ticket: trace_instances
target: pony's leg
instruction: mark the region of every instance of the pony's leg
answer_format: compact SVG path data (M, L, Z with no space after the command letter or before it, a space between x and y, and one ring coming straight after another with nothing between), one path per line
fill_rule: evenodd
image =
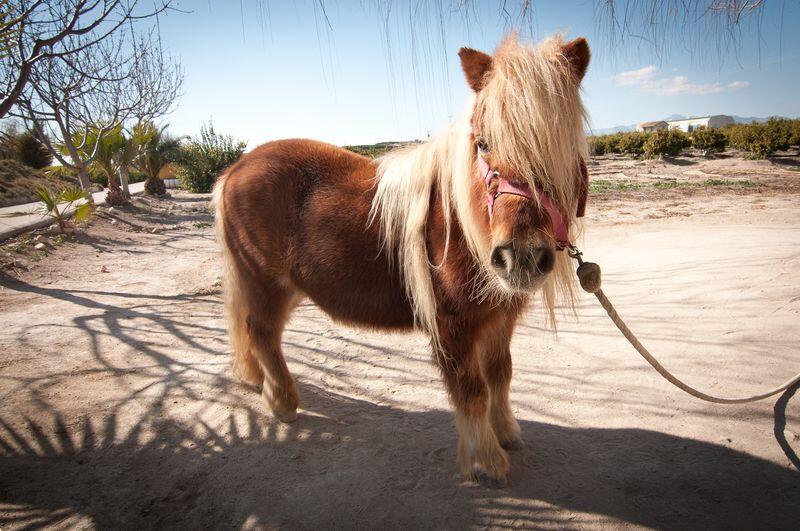
M289 315L301 298L299 294L293 292L289 289L274 285L270 285L261 290L264 297L257 307L251 307L247 320L248 331L250 342L250 353L258 362L263 372L262 396L277 418L283 422L292 422L298 418L296 412L299 402L299 398L294 381L287 367L281 348L281 337Z
M510 334L499 333L484 341L482 352L482 369L491 393L490 409L489 418L492 426L501 446L508 450L521 450L524 446L519 425L512 412L509 401L509 391L512 374L512 362L510 350Z
M493 487L503 487L506 483L506 476L509 466L507 455L501 447L489 420L490 398L490 391L483 377L474 345L463 335L455 341L448 341L442 336L444 351L436 355L455 411L455 418L459 436L458 460L461 470L465 477L475 479L485 485Z

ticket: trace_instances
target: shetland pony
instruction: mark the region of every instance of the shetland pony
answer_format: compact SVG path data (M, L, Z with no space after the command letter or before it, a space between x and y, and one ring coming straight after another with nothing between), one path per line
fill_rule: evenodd
M420 329L430 336L432 348L453 406L459 438L458 457L463 475L492 486L504 485L509 465L505 449L521 449L520 428L510 409L508 394L512 368L509 344L518 317L535 291L539 291L552 319L557 293L572 298L572 272L556 233L572 229L586 195L584 113L578 89L591 57L584 38L568 42L553 36L535 48L510 35L491 56L465 47L459 51L463 71L473 94L468 111L441 138L399 149L375 161L334 146L310 140L286 140L267 143L246 154L219 178L213 191L217 226L224 259L224 291L236 373L246 381L262 386L262 395L278 419L287 423L296 420L299 396L281 350L281 334L292 310L306 296L338 322L377 329L400 330Z

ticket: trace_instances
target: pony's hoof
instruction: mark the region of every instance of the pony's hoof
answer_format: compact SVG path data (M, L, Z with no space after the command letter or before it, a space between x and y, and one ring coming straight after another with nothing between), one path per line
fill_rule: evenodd
M278 420L284 423L291 423L297 420L298 416L297 412L295 409L294 411L286 412L274 411L274 415L278 418Z
M519 451L524 449L526 445L521 437L516 437L516 438L506 441L501 442L501 447L506 450L511 451Z
M496 489L502 489L506 487L508 483L506 477L504 476L497 478L492 477L483 471L478 471L475 475L475 479L479 485L485 488Z

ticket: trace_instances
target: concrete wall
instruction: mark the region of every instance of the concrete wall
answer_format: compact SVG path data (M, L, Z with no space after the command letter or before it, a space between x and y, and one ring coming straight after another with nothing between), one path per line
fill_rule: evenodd
M717 128L734 123L732 118L730 116L722 115L715 115L706 117L685 119L685 120L668 121L669 129L678 129L685 132L690 132L697 129L698 127Z

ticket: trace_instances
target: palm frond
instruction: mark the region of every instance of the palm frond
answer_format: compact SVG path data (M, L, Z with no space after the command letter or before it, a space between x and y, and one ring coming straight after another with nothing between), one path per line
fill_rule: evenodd
M88 192L83 191L76 187L68 187L63 189L58 193L57 198L59 202L74 203L81 200L88 200Z
M92 215L93 211L93 205L90 203L84 203L77 206L74 211L74 219L76 223L81 223L88 219Z
M54 194L48 189L44 187L38 187L36 190L37 195L44 204L43 209L47 214L53 211L57 204L57 199L56 194Z

